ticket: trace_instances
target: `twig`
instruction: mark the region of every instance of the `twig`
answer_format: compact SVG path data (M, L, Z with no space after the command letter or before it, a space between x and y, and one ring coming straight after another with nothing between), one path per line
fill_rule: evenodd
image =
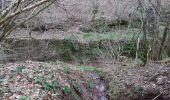
M32 9L45 3L51 1L49 0L42 0L34 4L24 8L16 11L17 12L12 13L4 18L0 21L0 24L4 23L6 21L11 18L24 12ZM53 1L55 0L50 0Z
M162 90L164 92L162 92L152 99L153 100L155 100L162 95L165 91L166 90L169 88L166 88Z
M163 94L164 93L160 93L160 94L153 98L152 100L155 100Z

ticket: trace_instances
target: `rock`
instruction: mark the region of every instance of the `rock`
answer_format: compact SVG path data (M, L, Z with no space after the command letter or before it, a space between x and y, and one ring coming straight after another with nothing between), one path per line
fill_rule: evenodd
M90 73L91 74L89 74L91 78L92 76L92 79L99 79L100 81L100 76L95 73Z
M105 86L101 84L102 85L97 85L96 88L98 90L101 92L104 92L105 90Z
M108 99L104 96L103 96L99 99L102 100L106 100Z
M145 85L144 84L143 89L145 93L146 94L158 94L159 92L158 84L157 86L155 83L151 83L147 85Z
M157 84L160 85L165 84L167 81L167 77L165 76L160 76L156 78Z

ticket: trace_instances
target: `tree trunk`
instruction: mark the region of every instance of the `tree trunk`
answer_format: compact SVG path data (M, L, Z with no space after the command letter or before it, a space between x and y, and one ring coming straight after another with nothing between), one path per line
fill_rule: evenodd
M159 34L160 30L159 32L159 17L156 13L155 16L153 23L154 22L152 25L154 26L152 26L153 28L153 32L151 44L151 60L158 60L159 58L159 49L160 45Z
M160 21L160 17L158 12L156 11L160 11L161 7L160 9L161 5L160 6L161 2L160 0L156 0L155 4L155 8L152 7L151 9L153 9L153 12L151 16L154 16L152 20L151 21L152 25L149 26L149 28L153 28L153 32L151 44L151 60L158 60L159 58L159 53L160 49L159 51L160 43L159 35L160 31L159 28L160 24L159 26Z
M159 58L159 45L158 34L156 32L153 36L152 42L150 43L152 43L151 48L151 60L158 60Z
M165 54L165 44L167 36L168 31L168 27L166 25L164 31L161 44L159 50L159 59L163 58L161 57L163 56L161 56L164 51Z
M167 36L167 47L166 52L168 57L170 57L170 25L168 25Z

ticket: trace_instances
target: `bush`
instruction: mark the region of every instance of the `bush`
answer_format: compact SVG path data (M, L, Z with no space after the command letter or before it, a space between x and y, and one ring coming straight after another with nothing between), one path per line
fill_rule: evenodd
M122 51L121 55L126 56L131 58L135 58L136 57L136 53L137 49L136 41L137 40L133 39L130 41L122 47ZM148 46L147 47L148 42L144 42L144 40L141 40L140 44L139 45L138 56L141 61L146 62L147 58L147 54Z

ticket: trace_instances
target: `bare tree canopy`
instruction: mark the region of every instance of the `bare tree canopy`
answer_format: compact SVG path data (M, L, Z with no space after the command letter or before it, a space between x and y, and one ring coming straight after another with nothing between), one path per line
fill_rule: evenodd
M2 42L4 38L8 36L11 32L23 23L30 19L39 13L57 0L1 0L1 9L2 7L0 14L0 42Z

